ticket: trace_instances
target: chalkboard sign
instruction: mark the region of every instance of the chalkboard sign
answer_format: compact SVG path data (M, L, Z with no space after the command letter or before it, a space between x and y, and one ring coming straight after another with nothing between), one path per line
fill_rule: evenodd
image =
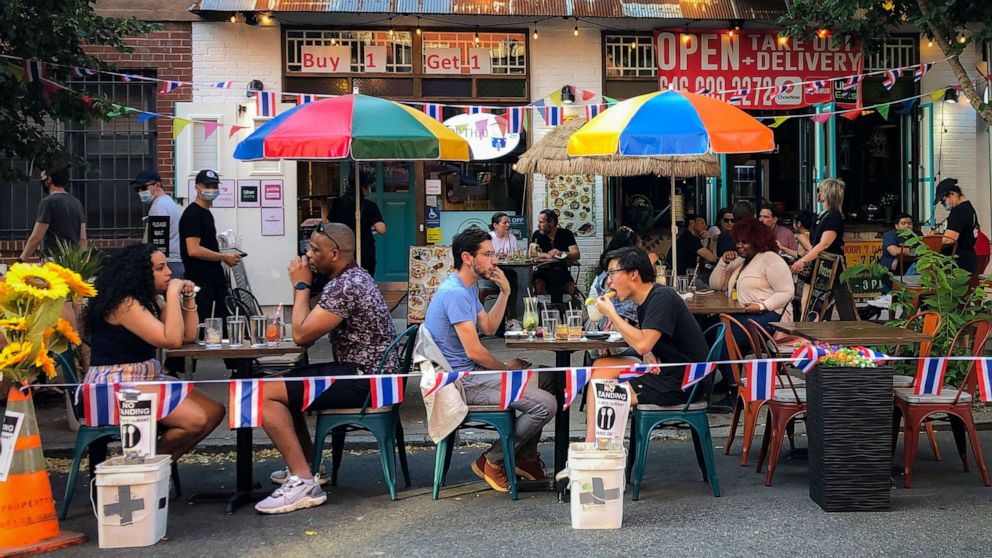
M838 277L841 260L839 256L822 251L813 265L811 285L811 292L802 313L803 320L810 311L816 311L822 317L832 298L832 292Z
M170 216L165 215L148 216L148 221L147 242L162 252L166 257L170 256L169 250L170 246Z
M853 276L848 278L847 283L853 297L857 300L872 299L881 296L884 280L878 277L874 277L866 273Z

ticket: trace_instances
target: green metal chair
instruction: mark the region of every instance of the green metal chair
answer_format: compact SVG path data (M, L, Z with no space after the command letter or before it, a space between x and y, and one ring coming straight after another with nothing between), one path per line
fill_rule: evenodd
M441 487L444 485L450 464L454 443L454 438L458 429L469 427L480 428L495 430L499 435L502 446L504 458L504 465L509 483L511 500L517 500L517 488L514 451L515 439L514 429L515 425L515 412L511 410L500 410L499 406L489 405L469 406L469 411L462 423L450 434L437 445L432 500L438 500Z
M58 516L60 520L66 520L78 476L81 460L84 454L89 453L88 473L93 478L96 465L106 459L108 442L120 437L120 430L118 426L114 425L91 427L80 423L73 452L72 461L63 499ZM57 366L61 370L65 383L70 384L80 383L75 366L71 349L59 354L52 354ZM177 498L182 496L180 480L176 463L172 463L171 477ZM77 404L73 398L72 412L78 420L83 416L82 403Z
M630 438L630 450L627 463L627 478L633 484L632 501L638 501L640 485L646 464L650 434L656 428L681 424L687 424L691 431L697 460L705 483L707 479L711 484L714 496L719 498L720 494L708 418L706 401L696 401L697 395L708 392L708 387L700 387L713 381L712 375L704 380L694 385L686 403L672 406L640 405L634 408L632 416L632 428ZM725 325L721 323L709 327L703 334L710 342L710 350L706 361L719 360L724 340Z
M330 409L318 411L312 465L312 471L315 475L320 467L326 437L330 433L332 437L332 462L331 485L336 486L347 431L370 431L377 440L385 479L392 500L398 499L395 480L395 459L398 450L400 464L406 487L410 487L411 483L407 461L405 443L398 404L376 409L369 409L371 398L371 392L360 409ZM376 372L383 374L387 355L400 347L400 369L397 373L408 373L411 367L413 350L419 325L413 325L401 333L390 343L377 366Z

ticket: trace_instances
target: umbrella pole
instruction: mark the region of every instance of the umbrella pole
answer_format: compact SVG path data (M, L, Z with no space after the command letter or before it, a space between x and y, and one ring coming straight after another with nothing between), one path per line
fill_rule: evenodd
M362 236L361 231L361 200L359 168L360 162L354 161L354 177L355 199L355 230L356 242L355 259L358 264L361 265Z
M677 255L677 231L678 233L675 210L675 195L676 197L675 182L676 178L674 172L673 172L670 179L671 181L670 185L671 229L672 246L671 250L672 256L672 275L673 287L676 281L674 279L678 276Z

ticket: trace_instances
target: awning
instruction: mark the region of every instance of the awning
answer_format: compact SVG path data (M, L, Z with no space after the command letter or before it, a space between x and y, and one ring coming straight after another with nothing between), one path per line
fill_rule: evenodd
M613 0L198 0L188 9L195 13L249 11L269 12L354 13L372 13L418 15L452 15L603 18L665 19L723 19L768 20L776 19L786 12L785 0L645 0L635 1Z

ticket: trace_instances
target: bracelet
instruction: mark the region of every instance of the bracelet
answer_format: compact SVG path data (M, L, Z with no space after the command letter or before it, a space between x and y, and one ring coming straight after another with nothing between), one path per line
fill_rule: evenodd
M180 295L183 300L187 300L194 299L196 295L196 293L188 293L190 294L184 293L180 293Z
M185 311L191 312L193 311L197 311L199 305L195 304L194 305L192 308L188 308L185 306L181 306L182 310Z

